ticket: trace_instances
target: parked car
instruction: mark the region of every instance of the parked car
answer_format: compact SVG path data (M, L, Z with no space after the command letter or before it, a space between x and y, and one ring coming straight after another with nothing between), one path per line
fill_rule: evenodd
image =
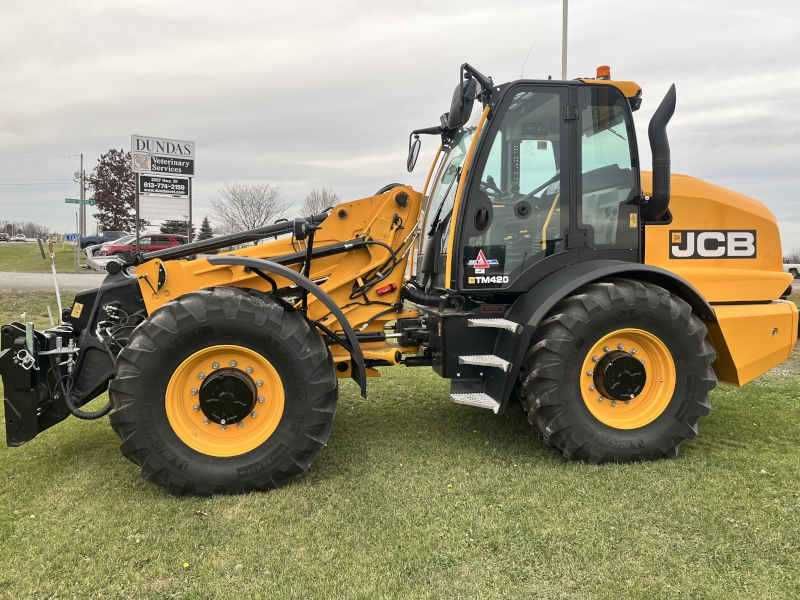
M80 239L80 246L82 250L89 246L94 245L103 244L107 242L113 242L130 235L128 232L120 231L103 231L99 236L87 236Z
M795 279L800 278L800 263L793 263L788 260L790 259L784 259L783 267L785 272L791 273Z
M140 237L140 250L143 252L149 252L163 249L187 243L188 239L187 236L171 234L147 234ZM96 256L110 256L121 255L125 250L135 251L135 239L122 243L112 243L111 245L102 247Z
M27 240L26 236L21 233L17 233L12 239L12 241L21 242L26 242Z
M0 242L10 242L10 235L4 232L0 232Z

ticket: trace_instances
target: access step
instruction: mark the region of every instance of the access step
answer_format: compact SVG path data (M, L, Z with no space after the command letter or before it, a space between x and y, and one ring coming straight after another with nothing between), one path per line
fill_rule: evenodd
M451 393L450 396L452 402L482 408L491 409L496 414L499 412L500 404L487 394L483 393Z
M500 368L507 373L512 363L494 355L472 355L470 356L459 356L459 364L474 365L486 366Z
M468 327L484 327L502 329L510 331L513 333L517 333L522 330L522 325L509 320L501 318L470 318L468 321Z

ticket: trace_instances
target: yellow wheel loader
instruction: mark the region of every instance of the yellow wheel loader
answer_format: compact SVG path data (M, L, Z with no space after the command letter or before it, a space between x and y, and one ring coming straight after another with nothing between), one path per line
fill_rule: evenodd
M783 272L779 231L774 216L758 201L688 176L672 174L666 127L676 105L675 87L669 90L648 126L654 172L641 171L632 114L641 104L641 88L633 82L611 80L604 69L598 77L571 81L521 80L500 85L465 63L449 108L436 126L415 130L409 137L408 171L413 170L424 134L442 141L421 193L401 184L389 184L371 197L340 203L324 213L160 251L125 254L98 288L79 293L63 316L64 324L40 333L29 323L10 323L0 329L7 443L17 447L71 415L87 420L109 415L125 456L140 466L143 479L165 486L172 495L233 493L282 487L309 468L331 433L338 400L337 378L353 378L365 396L367 377L379 376L378 366L429 367L451 382L451 401L502 414L511 401L519 402L543 441L566 457L592 463L638 461L677 456L679 443L697 436L697 421L711 411L708 396L718 379L740 387L789 357L798 336L798 312L789 300L792 276ZM108 389L111 401L99 411L88 412L81 407Z

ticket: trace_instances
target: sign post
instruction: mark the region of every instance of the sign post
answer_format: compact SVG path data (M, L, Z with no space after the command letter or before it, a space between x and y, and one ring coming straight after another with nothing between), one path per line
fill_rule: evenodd
M191 181L194 176L195 142L133 135L131 139L131 151L132 165L135 176L135 206L136 250L139 251L140 219L171 220L182 220L188 217L187 227L188 240L191 244L192 212L192 188Z

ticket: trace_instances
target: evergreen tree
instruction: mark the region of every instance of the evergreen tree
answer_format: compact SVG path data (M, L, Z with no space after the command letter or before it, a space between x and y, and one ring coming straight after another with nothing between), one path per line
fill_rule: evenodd
M188 235L188 225L187 221L171 220L166 220L160 227L161 233L180 235ZM192 239L195 241L196 229L193 225L192 230Z
M205 216L201 223L200 232L197 240L200 241L213 238L213 231L207 216Z

